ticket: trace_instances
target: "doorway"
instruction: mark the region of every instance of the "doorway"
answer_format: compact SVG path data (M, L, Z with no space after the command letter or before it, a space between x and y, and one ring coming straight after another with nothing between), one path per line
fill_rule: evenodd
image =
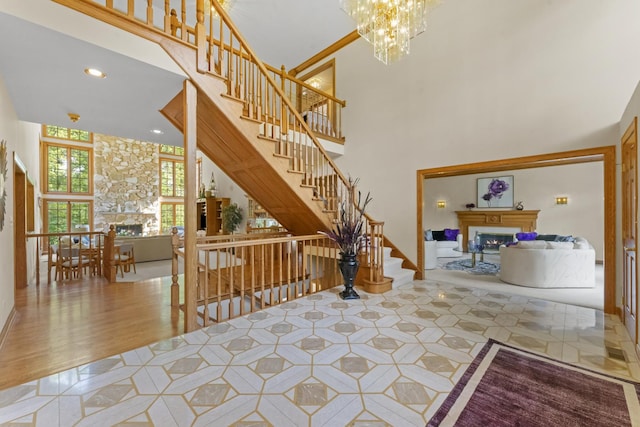
M616 292L616 232L615 225L616 207L615 174L615 145L588 149L490 161L419 170L417 172L417 247L419 275L422 279L424 275L423 214L423 195L425 179L485 173L492 173L504 171L593 162L603 162L604 198L604 233L607 237L604 241L604 312L611 314L618 314L615 302Z
M26 234L27 230L27 173L24 165L14 152L13 182L14 206L14 283L15 289L23 288L27 287L27 280L28 275Z

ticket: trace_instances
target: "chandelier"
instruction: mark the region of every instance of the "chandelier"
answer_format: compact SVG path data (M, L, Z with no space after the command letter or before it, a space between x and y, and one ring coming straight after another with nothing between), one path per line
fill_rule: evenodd
M436 4L439 0L341 0L341 8L349 15L356 20L358 34L374 45L374 57L386 64L390 61L398 60L403 56L409 54L410 40L426 29L426 23L427 11L431 6Z
M223 9L226 12L230 12L229 11L235 0L217 0L217 1ZM214 18L218 18L218 14L215 10L215 9L211 3L211 0L205 0L205 11L207 10L211 10L211 12Z

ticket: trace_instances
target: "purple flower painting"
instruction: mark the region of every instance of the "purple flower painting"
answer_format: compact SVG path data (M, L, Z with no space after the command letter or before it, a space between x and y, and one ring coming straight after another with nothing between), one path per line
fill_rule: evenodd
M478 208L498 208L513 207L513 176L503 176L505 177L481 178L477 179L478 201Z

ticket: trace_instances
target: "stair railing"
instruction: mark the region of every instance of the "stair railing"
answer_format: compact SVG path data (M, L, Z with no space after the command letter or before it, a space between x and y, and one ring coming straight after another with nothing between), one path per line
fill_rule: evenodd
M275 142L274 155L289 158L289 171L301 175L301 185L313 189L315 199L322 202L327 213L334 216L349 190L347 180L333 162L317 139L288 95L297 96L297 90L287 94L288 81L293 79L281 70L279 81L275 80L273 69L268 69L258 58L223 9L216 0L210 0L211 8L205 12L204 0L196 0L196 27L188 27L188 6L186 0L164 0L164 17L162 27L155 26L153 0L137 0L145 5L143 18L135 10L136 0L126 0L126 10L114 9L114 0L104 0L104 7L95 0L75 0L76 5L90 4L155 31L180 40L196 47L196 63L198 71L217 75L226 82L226 96L237 99L243 103L243 116L261 123L261 132L264 137ZM338 114L344 103L331 105L327 102L314 103L311 112L319 113ZM170 5L180 2L180 16ZM370 266L381 263L383 259L369 259ZM313 91L311 86L297 80L296 84ZM310 121L323 118L311 115ZM70 1L54 0L68 5ZM208 30L205 24L205 16L208 16ZM323 125L328 130L328 123Z
M290 159L289 171L302 175L302 186L313 188L315 197L322 200L328 213L335 213L350 190L348 181L328 155L285 92L286 86L285 80L281 78L279 86L267 68L255 54L228 16L223 8L214 0L209 15L209 30L203 40L197 40L197 49L205 51L205 55L197 54L198 58L206 58L206 64L198 63L198 68L214 73L225 79L227 86L227 96L241 100L244 106L243 111L244 116L265 124L262 129L263 136L276 141L275 154ZM197 14L196 35L200 36L202 32L198 27L204 28L204 0L197 0ZM372 268L381 269L382 257L376 258L368 257L368 263ZM219 18L217 27L212 26L217 14ZM370 227L365 223L365 230ZM367 215L366 220L371 221Z

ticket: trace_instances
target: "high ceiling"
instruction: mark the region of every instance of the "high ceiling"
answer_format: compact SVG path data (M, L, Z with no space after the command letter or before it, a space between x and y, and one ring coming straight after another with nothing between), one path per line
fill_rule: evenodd
M3 0L0 21L0 75L9 93L19 119L32 122L62 125L118 136L170 144L182 144L182 137L158 111L181 90L184 76L174 64L169 64L159 47L142 40L136 40L120 31L47 0ZM296 66L352 31L355 23L339 8L339 0L235 0L230 13L232 19L259 57L268 64L289 69ZM90 78L82 71L88 67L98 67L108 74L106 79ZM80 114L80 120L74 124L68 119L68 113ZM163 130L162 136L151 133L152 129ZM162 11L163 1L154 0Z

